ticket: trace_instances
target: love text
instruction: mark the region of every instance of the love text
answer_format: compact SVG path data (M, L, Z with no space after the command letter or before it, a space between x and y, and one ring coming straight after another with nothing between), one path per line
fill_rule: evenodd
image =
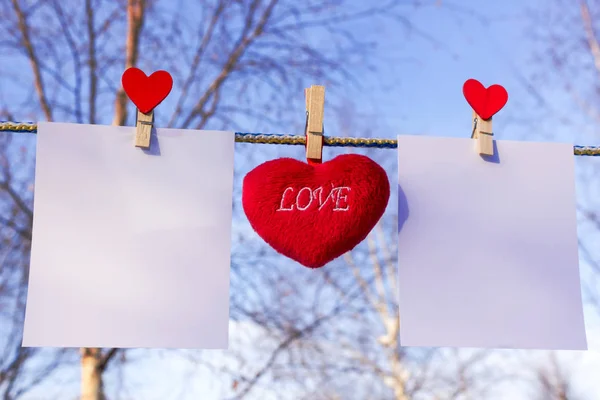
M275 211L290 211L297 210L301 211L316 210L320 210L327 206L332 208L333 211L349 211L349 206L348 197L351 187L341 186L335 188L333 184L328 194L324 194L324 188L320 187L313 189L309 187L303 187L298 190L292 187L287 187L282 194L279 208Z

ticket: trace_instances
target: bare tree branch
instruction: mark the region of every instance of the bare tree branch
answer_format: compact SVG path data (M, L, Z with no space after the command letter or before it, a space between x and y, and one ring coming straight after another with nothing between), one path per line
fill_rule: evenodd
M40 63L31 39L30 28L27 22L26 16L21 7L19 0L11 0L13 5L14 10L18 18L18 24L21 35L21 42L23 47L27 54L33 71L35 86L39 101L45 116L48 121L52 121L52 111L47 98L45 90L44 83L40 67Z
M140 40L142 30L144 23L144 18L146 7L146 0L128 0L127 7L127 16L128 16L126 44L125 70L132 67L136 66L138 60ZM124 90L121 86L117 92L115 104L115 113L113 125L124 125L127 118L127 107L128 99Z
M100 372L104 372L106 369L109 363L121 350L116 348L111 348L104 354L99 358L98 366L97 367Z
M196 117L200 116L200 121L197 125L197 129L201 129L205 125L209 118L213 116L216 106L207 111L205 110L205 106L212 97L217 95L225 81L230 77L230 73L234 70L243 54L256 38L261 35L275 7L279 0L270 0L268 5L262 13L257 24L253 28L254 13L257 9L259 2L255 0L251 3L250 10L247 15L241 36L238 40L238 42L223 66L220 72L197 102L182 124L181 128L187 128Z
M174 111L167 126L172 126L183 111L183 106L192 85L197 79L197 71L208 46L210 44L217 25L220 20L225 9L226 4L225 0L218 0L206 30L202 35L202 39L198 47L195 52L188 75L182 87L181 93Z
M89 121L92 125L96 123L96 113L97 91L98 84L97 81L96 39L94 20L94 9L92 5L92 0L86 0L85 3L87 28L89 41L88 53L89 61L88 59L90 80L89 85Z

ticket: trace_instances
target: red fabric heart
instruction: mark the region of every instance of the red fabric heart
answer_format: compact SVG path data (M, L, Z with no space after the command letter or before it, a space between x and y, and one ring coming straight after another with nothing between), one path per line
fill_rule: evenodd
M318 268L351 250L365 238L383 214L389 199L390 187L385 170L369 158L361 155L342 155L321 164L310 165L291 158L281 158L261 164L246 175L243 182L242 204L250 224L262 239L280 253L310 268Z
M506 90L503 86L495 84L486 89L480 82L474 79L468 79L463 86L463 93L468 103L482 119L487 120L491 118L495 114L504 107L508 99L508 94Z
M148 77L144 72L137 68L132 67L126 70L122 76L122 84L125 91L128 96L141 112L147 114L157 106L167 97L171 90L173 85L173 80L170 74L166 71L156 71Z

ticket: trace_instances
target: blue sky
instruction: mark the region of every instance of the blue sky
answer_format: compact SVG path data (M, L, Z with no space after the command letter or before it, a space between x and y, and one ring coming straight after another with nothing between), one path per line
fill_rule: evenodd
M499 129L502 124L502 119L513 110L515 103L512 99L522 95L522 88L513 75L508 59L516 59L524 62L527 56L526 45L522 39L524 26L520 13L525 12L521 1L489 2L482 7L480 2L469 0L459 2L466 9L474 9L496 21L492 24L454 10L446 10L445 6L416 8L410 12L410 19L417 29L432 38L436 43L422 38L418 32L405 34L396 27L379 27L378 55L389 63L377 65L380 69L377 74L365 75L363 92L366 96L351 96L356 101L365 100L365 104L357 104L358 110L373 110L377 112L380 125L384 120L386 129L379 131L379 136L393 137L397 134L424 134L440 136L453 136L470 135L471 111L462 94L462 84L469 78L478 79L486 86L496 83L505 86L509 93L509 103L496 117ZM382 83L390 82L393 86L382 89Z
M363 85L360 91L338 88L328 91L327 96L344 97L356 102L356 107L360 112L376 115L377 137L393 137L397 134L424 134L438 136L470 136L471 111L462 94L462 85L468 78L475 78L485 85L502 84L509 93L509 102L494 118L494 129L498 139L520 139L527 135L527 140L535 140L530 127L517 124L514 119L528 117L527 111L532 111L531 120L537 114L538 100L524 86L523 77L531 76L537 70L532 62L536 43L529 35L533 24L527 13L536 9L536 3L542 8L549 3L539 0L520 1L512 0L500 2L467 0L448 2L440 0L441 6L414 7L409 14L411 23L417 28L417 32L403 32L393 25L362 28L378 31L377 57L387 61L379 63L377 73L360 75ZM576 137L571 131L552 131L555 140L573 142ZM564 100L545 98L550 103ZM562 88L544 87L550 91ZM425 34L433 40L422 39Z
M443 0L439 0L440 7L421 7L412 9L409 13L410 21L418 30L431 37L432 41L423 40L417 33L402 30L390 23L373 26L362 23L358 28L367 32L376 32L378 37L376 56L380 61L377 72L360 74L361 87L336 87L327 89L325 122L327 134L338 136L337 123L338 117L328 104L339 104L347 100L353 103L359 131L371 126L375 137L393 138L398 134L424 134L434 136L470 137L471 109L462 96L462 84L469 78L478 79L486 86L496 83L501 84L509 91L508 105L493 118L496 139L542 140L531 133L531 126L516 124L515 119L527 117L527 110L531 110L534 119L536 100L525 88L516 71L525 76L533 74L531 55L535 43L528 38L527 32L530 22L525 15L526 7L530 9L543 5L548 0L510 0L501 2L468 0L455 0L453 4L461 4L458 10ZM166 399L160 394L176 387L182 376L181 371L195 371L195 367L174 357L167 360L157 356L155 363L147 362L142 369L142 374L135 378L132 387L139 381L148 400L153 393L157 398ZM555 137L542 139L572 142L579 144L600 145L600 137L593 143L593 138L563 128L551 132ZM587 313L590 348L600 349L598 327L591 314ZM592 370L600 365L600 353L589 352L580 370ZM588 375L580 372L577 377L591 387L587 390L600 393L600 385L592 381ZM302 147L290 147L277 150L284 154L296 157L302 157ZM382 150L375 160L382 162L396 158L394 150ZM303 125L304 121L298 121L297 127L279 126L276 133L290 132ZM199 392L211 390L201 386L188 393L190 399L197 398ZM153 387L147 384L156 374L157 369L163 376ZM302 110L303 96L299 93L297 101L291 107ZM241 229L248 229L246 220L233 222ZM208 372L196 377L196 381L208 381ZM248 145L238 145L239 155L248 150ZM341 150L334 151L327 149L324 157L331 157ZM246 131L255 131L258 126L244 125ZM552 98L547 101L562 103L562 98ZM39 393L32 393L31 399L41 398ZM390 180L395 179L395 172L389 171ZM270 159L269 152L258 158ZM585 159L578 164L596 162ZM487 16L489 20L478 17L477 13ZM462 10L476 10L473 15ZM243 172L253 166L245 166ZM76 378L72 385L77 386Z

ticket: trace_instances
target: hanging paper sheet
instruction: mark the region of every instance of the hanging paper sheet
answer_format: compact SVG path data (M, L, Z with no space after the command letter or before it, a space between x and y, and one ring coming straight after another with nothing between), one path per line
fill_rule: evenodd
M228 343L229 281L234 141L234 132L158 129L149 150L142 150L133 146L135 127L40 123L38 129L33 235L30 277L23 342L24 346L91 347L226 348Z
M586 349L578 260L573 146L569 144L496 141L495 159L485 160L475 153L472 139L398 136L399 202L399 237L398 245L400 320L400 337L402 346L433 346L547 349Z

